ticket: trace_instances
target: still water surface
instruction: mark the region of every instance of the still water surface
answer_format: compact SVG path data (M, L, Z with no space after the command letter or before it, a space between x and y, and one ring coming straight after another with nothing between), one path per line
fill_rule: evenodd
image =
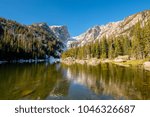
M127 68L111 64L102 64L95 66L81 65L77 64L68 66L61 64L55 64L53 65L42 63L38 64L0 64L0 99L39 99L49 99L47 100L56 99L77 99L79 100L84 99L88 100L93 99L99 100L116 99L150 99L150 72L140 69L131 67Z

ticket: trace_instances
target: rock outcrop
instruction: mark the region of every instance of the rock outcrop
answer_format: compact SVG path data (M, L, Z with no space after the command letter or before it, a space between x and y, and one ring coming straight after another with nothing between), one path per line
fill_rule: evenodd
M114 59L114 62L118 63L123 62L125 62L131 59L130 58L128 55L124 55L126 56L118 56L118 57Z
M28 27L36 27L37 28L38 27L43 30L52 35L57 39L63 43L63 46L61 48L64 50L66 50L67 44L68 41L71 40L72 40L69 33L67 26L59 26L53 25L55 26L49 26L45 23L34 23L36 24L32 24L32 25Z
M64 42L68 40L70 38L70 34L69 34L67 26L49 26L50 29L56 36L58 38L62 41Z

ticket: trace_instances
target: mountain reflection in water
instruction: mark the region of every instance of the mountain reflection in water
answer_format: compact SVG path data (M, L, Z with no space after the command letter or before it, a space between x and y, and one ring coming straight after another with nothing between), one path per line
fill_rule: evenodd
M70 100L75 99L84 99L88 100L93 99L99 100L114 99L150 99L150 72L140 69L131 67L127 68L119 66L112 64L101 64L96 66L92 66L76 64L68 66L63 64L55 64L51 65L49 64L41 63L39 64L4 64L0 65L0 99L55 99L53 100L62 99L66 99Z

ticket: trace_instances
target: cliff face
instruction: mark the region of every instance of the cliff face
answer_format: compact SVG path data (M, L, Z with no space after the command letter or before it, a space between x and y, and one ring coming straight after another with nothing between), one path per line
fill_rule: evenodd
M38 30L43 31L52 36L56 39L57 38L55 34L53 32L49 27L47 23L36 23L34 24L33 24L29 26L28 27L32 29L40 29Z
M129 35L129 34L131 30L130 30L137 22L141 22L141 26L144 25L145 22L149 19L150 19L150 10L146 10L148 11L144 11L130 16L121 21L108 23L108 24L100 26L94 26L94 27L89 29L84 33L78 36L74 37L76 41L71 42L71 43L69 42L70 47L72 45L84 45L89 42L93 42L92 41L100 39L105 36L108 37L112 36Z
M35 23L37 24L33 24L28 27L33 28L33 27L37 28L41 28L41 30L43 30L52 35L56 38L63 42L67 41L70 37L70 36L67 26L49 26L45 23Z
M36 28L40 28L40 29L45 31L49 34L53 35L56 39L60 41L62 44L61 48L64 50L66 50L67 44L67 43L70 39L71 38L68 30L67 26L59 26L53 25L55 26L49 26L45 23L36 23L38 24L34 24L28 27L33 27L34 26Z
M60 39L60 40L64 42L68 39L70 38L70 34L69 34L67 26L49 26L50 30L54 33L56 37Z

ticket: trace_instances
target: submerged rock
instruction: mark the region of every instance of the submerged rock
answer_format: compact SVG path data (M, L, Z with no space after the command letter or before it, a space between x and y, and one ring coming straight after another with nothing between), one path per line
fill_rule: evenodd
M145 69L150 71L150 61L146 62L145 61L143 65Z

